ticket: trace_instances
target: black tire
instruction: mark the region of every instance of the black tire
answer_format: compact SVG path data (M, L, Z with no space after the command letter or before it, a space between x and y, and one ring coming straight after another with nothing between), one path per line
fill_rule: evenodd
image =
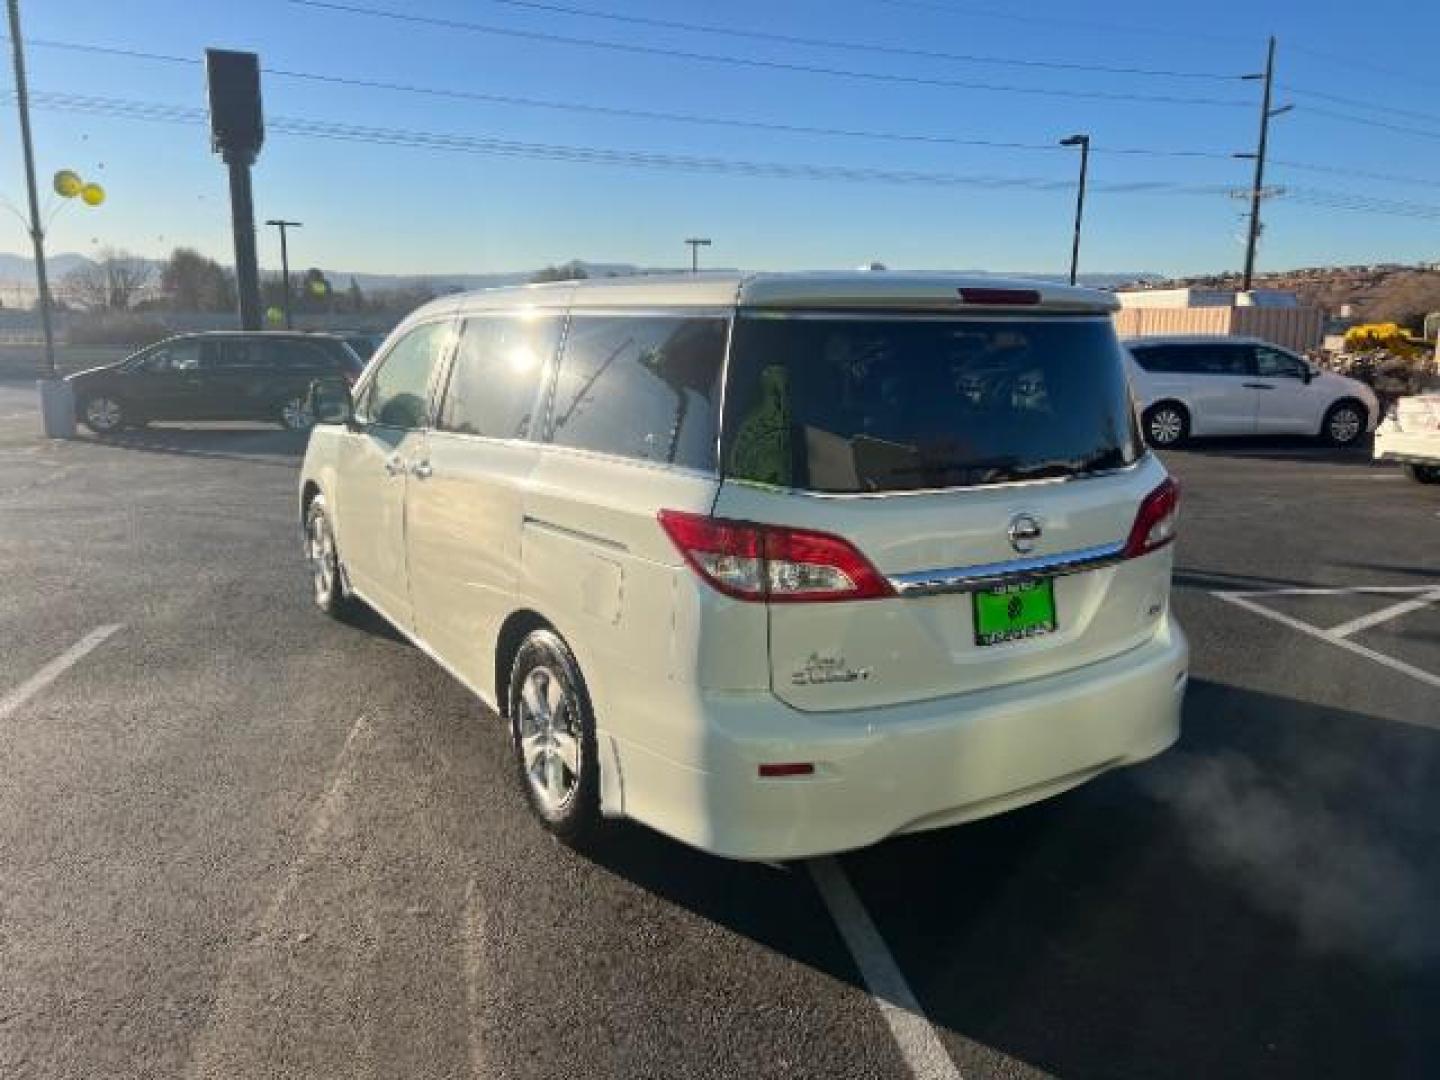
M1150 446L1162 449L1166 449L1181 445L1189 437L1191 422L1188 410L1178 402L1162 401L1154 404L1144 411L1142 418L1145 439Z
M354 611L355 601L346 588L343 569L336 544L327 505L322 494L316 494L306 508L304 527L305 551L306 559L311 568L312 596L317 607L328 615L341 620L347 619Z
M90 430L98 436L111 436L121 431L132 422L129 416L127 407L121 400L108 393L94 393L84 397L77 410L77 418Z
M1321 438L1334 447L1348 447L1356 445L1367 431L1369 417L1367 410L1363 404L1352 399L1345 399L1332 405L1325 415L1321 430Z
M1429 485L1440 484L1440 466L1411 464L1404 464L1404 472L1410 479L1419 483Z
M600 828L599 767L593 712L578 664L566 643L550 629L537 629L527 636L517 652L509 682L507 702L516 772L530 807L546 829L566 843L577 847L592 839ZM546 706L543 711L534 707L542 700Z

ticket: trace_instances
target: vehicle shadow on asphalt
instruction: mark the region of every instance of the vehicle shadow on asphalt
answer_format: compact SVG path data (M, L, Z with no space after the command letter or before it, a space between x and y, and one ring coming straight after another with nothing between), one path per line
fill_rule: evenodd
M81 435L79 439L93 444L136 452L197 458L237 461L289 468L295 468L304 454L308 441L308 433L269 428L186 428L153 426L128 430L104 437Z
M1285 578L1239 574L1217 571L1192 570L1177 568L1173 575L1173 583L1177 588L1198 590L1207 592L1232 590L1237 591L1312 587L1314 583Z
M1057 800L987 821L896 840L844 857L843 864L926 1012L946 1040L958 1035L1065 1076L1249 1075L1435 1075L1440 1065L1440 923L1432 914L1440 886L1436 823L1440 821L1440 732L1205 681L1196 681L1188 696L1182 745L1143 767L1116 772ZM707 858L638 828L623 828L589 857L609 871L802 962L860 986L821 908L774 900L781 871ZM809 888L803 868L791 869L791 886Z
M1363 468L1391 468L1372 459L1372 439L1368 436L1355 445L1347 448L1334 447L1319 439L1293 436L1258 437L1242 438L1191 438L1180 447L1165 454L1194 454L1212 458L1221 457L1273 460Z

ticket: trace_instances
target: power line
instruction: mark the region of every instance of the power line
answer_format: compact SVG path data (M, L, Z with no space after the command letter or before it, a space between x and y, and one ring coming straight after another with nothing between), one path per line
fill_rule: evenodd
M979 139L923 133L841 128L575 102L429 86L263 66L263 73L285 78L493 104L709 126L755 129L782 133L1001 149L1054 152L1063 150L1053 143ZM200 59L112 46L38 39L29 41L32 46L199 66ZM1228 160L1231 156L1228 152L1134 147L1098 147L1095 152L1118 155Z
M1120 103L1140 103L1216 107L1249 107L1249 103L1236 99L1200 98L1171 95L1033 87L864 70L659 47L484 24L323 0L286 0L292 4L322 10L479 33L669 58L874 82L1071 99L1105 100Z
M979 55L869 42L804 36L596 10L537 0L490 0L490 2L515 8L644 26L758 41L953 62L1038 69L1200 80L1232 81L1238 78L1238 74L1149 68L1130 66L1087 64L1077 62Z
M1233 35L1224 35L1206 31L1183 31L1137 23L1114 23L1100 22L1090 19L1068 19L1026 14L1014 11L968 5L959 6L927 0L869 0L873 4L931 12L953 17L990 19L1030 25L1152 36L1190 41L1203 40L1225 43L1253 44L1252 39Z
M842 128L702 114L645 109L399 83L322 73L263 67L266 74L293 79L499 105L726 128L757 130L785 134L1045 153L1063 153L1064 149L1052 142L979 139L919 132ZM1276 166L1291 170L1338 175L1423 187L1440 187L1440 179L1371 171L1292 160L1271 159ZM198 66L201 59L113 46L39 39L28 42L34 46L97 53L145 60ZM1096 145L1091 150L1096 155L1231 161L1234 154L1222 151ZM1355 123L1370 123L1362 118L1334 115Z
M1070 191L1072 182L1032 176L977 175L935 171L882 169L818 163L760 161L586 146L538 143L498 138L374 127L282 116L269 119L266 127L273 133L358 143L543 160L778 179L828 180L917 186L1019 189L1041 192ZM203 109L42 90L33 96L38 107L119 118L203 125L207 120ZM1440 206L1385 200L1357 194L1298 188L1285 194L1299 204L1427 220L1440 220ZM1214 196L1231 193L1230 185L1202 185L1150 180L1096 184L1091 190L1112 194L1160 194Z
M1298 111L1310 115L1323 116L1331 119L1365 127L1381 129L1431 139L1440 139L1440 131L1430 130L1395 124L1367 117L1360 117L1313 105L1306 105Z
M1406 109L1374 102L1296 86L1291 84L1276 83L1277 87L1291 94L1369 110L1378 112L1429 121L1440 125L1440 114L1430 113Z

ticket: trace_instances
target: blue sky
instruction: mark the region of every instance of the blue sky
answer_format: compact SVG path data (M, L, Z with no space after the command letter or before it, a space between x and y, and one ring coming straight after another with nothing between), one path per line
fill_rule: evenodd
M1239 160L1108 154L1104 147L1223 153L1254 148L1259 84L1228 79L1164 77L971 62L739 38L604 20L491 0L347 0L355 4L506 28L796 64L1049 91L1043 94L841 77L564 44L317 9L277 0L78 0L49 4L23 3L32 90L203 109L203 68L52 48L45 41L111 46L198 58L206 45L256 50L269 68L498 95L794 125L1039 144L1086 130L1096 145L1082 269L1181 273L1236 268L1242 259L1240 200L1173 191L1107 192L1104 186L1153 181L1186 186L1248 185L1250 164ZM254 172L257 216L302 219L293 262L336 270L429 273L518 269L575 257L673 266L685 261L684 236L713 236L712 264L758 269L849 267L877 258L895 267L1057 271L1067 264L1073 192L1002 185L923 186L693 173L365 144L272 132ZM550 0L561 7L990 58L1229 75L1260 69L1267 32L1279 36L1278 82L1312 93L1277 92L1298 107L1272 125L1274 158L1341 169L1334 174L1275 167L1269 179L1286 187L1440 207L1440 5L1381 1L1363 7L1296 0L1103 6L1040 0L732 0L724 6L685 0ZM265 74L266 116L623 151L1036 181L1073 181L1074 153L794 134L458 100ZM183 243L230 262L226 176L203 127L37 108L33 111L41 173L68 165L105 183L110 197L99 211L68 206L53 224L50 250L90 252L109 244L156 257ZM1440 220L1342 211L1282 197L1269 204L1261 267L1440 258ZM0 117L0 193L20 205L24 195L11 106ZM1334 119L1318 108L1430 132L1422 135ZM0 250L26 250L21 226L8 215ZM1429 178L1423 185L1362 178L1350 170ZM1401 111L1382 112L1315 98L1318 91ZM262 231L261 264L279 261L272 229ZM1239 103L1197 104L1135 100L1132 95Z

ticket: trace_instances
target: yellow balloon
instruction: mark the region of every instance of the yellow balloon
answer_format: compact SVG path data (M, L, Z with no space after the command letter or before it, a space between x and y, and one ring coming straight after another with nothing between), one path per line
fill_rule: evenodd
M53 179L53 188L56 193L65 198L71 198L81 193L84 184L80 176L72 170L65 169L55 172Z
M105 191L100 184L93 182L85 183L80 192L80 196L86 204L93 207L102 204L105 199Z

